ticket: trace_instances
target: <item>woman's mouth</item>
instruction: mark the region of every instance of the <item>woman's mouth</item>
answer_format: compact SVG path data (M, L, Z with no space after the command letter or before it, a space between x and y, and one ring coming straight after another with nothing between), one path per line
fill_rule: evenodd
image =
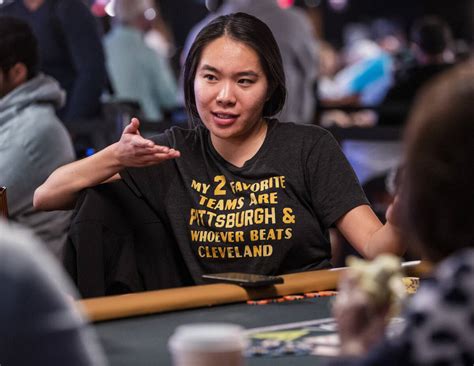
M238 115L237 114L223 113L216 112L212 112L214 122L219 125L226 126L231 124L235 122L238 117Z

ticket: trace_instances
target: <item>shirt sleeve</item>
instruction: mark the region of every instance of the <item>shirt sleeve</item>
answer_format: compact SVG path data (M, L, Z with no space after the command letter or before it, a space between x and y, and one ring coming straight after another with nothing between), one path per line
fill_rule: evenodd
M157 212L161 212L162 205L160 204L163 199L163 195L170 180L168 175L170 174L166 168L174 162L168 160L156 165L138 168L132 167L123 169L119 174L124 181L139 197L143 197ZM151 137L150 139L159 145L174 147L168 140L166 133L164 133Z
M361 187L353 170L336 141L331 134L327 132L316 142L309 156L308 166L310 167L310 185L312 200L314 208L320 218L326 227L330 227L343 215L355 207L368 204L368 201Z

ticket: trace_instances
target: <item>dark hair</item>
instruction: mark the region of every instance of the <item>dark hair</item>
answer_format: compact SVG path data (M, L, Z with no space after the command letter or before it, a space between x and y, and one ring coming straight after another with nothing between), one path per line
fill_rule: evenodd
M437 55L443 52L447 48L448 48L452 40L451 30L445 21L435 16L426 16L416 21L412 28L411 35L412 41L419 46L422 51L429 55Z
M458 66L437 78L425 88L416 100L413 110L409 118L406 134L407 151L400 196L400 211L403 231L420 247L422 253L431 261L438 262L461 248L474 247L474 195L473 191L474 173L474 124L472 119L474 115L474 62L471 61Z
M28 71L27 79L30 79L38 74L38 65L39 59L37 41L29 25L20 19L6 16L0 16L0 69L5 75L16 63L23 63L26 67Z
M263 116L268 117L273 116L283 108L286 97L285 77L283 67L280 51L271 31L265 23L253 16L243 13L237 13L221 16L215 19L200 31L191 47L185 62L184 79L184 91L186 108L192 124L200 120L196 105L194 87L194 80L203 49L214 40L224 35L232 38L249 46L258 54L260 62L268 80L269 90L269 98L266 102L263 108Z

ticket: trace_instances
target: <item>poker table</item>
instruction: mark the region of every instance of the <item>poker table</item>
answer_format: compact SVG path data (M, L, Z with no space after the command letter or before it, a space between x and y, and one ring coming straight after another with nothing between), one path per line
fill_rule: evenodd
M267 327L283 324L330 318L332 297L313 297L290 301L256 304L258 299L276 298L287 295L335 289L339 278L347 269L342 268L285 275L283 284L251 289L229 284L216 284L204 285L82 300L80 305L92 321L111 365L171 365L171 357L167 348L167 341L178 325L201 322L222 322L238 324L247 329ZM276 357L256 356L246 358L247 365L313 365L324 364L325 356L301 355L287 354ZM428 272L427 268L422 262L407 266L408 275L418 275Z

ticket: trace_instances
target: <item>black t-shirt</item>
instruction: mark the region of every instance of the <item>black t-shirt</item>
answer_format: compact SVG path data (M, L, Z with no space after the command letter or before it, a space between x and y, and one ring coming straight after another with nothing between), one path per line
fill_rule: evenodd
M267 274L281 274L329 267L331 255L328 229L339 218L354 207L368 203L351 168L333 137L325 130L316 126L282 123L270 119L266 138L258 152L240 168L225 161L212 146L208 130L204 127L188 130L175 127L151 139L158 144L173 147L181 152L181 157L147 168L126 168L121 174L128 184L135 186L163 220L171 228L177 244L196 283L201 283L201 274L232 271Z

